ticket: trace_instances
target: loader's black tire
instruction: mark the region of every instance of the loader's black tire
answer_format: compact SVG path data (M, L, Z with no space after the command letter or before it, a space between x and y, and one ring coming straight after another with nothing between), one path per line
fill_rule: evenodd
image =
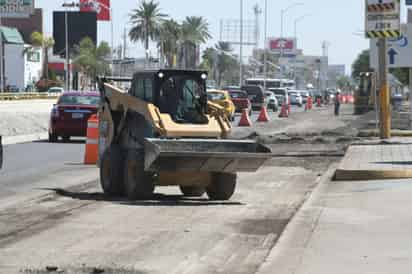
M184 196L191 197L201 197L205 193L205 189L204 187L194 186L180 186L180 189Z
M144 171L144 152L139 150L129 150L125 159L124 171L124 175L125 183L124 182L126 196L130 200L140 200L149 199L153 197L154 189L155 189L154 182L154 174Z
M228 173L215 173L214 172L213 177L211 184L207 186L206 190L208 197L212 200L222 200L222 201L230 199L234 193L236 188L237 176L236 174Z
M101 158L100 163L100 178L101 186L105 194L112 197L122 196L124 192L123 168L124 160L124 156L122 151L120 147L116 145L112 145L105 151Z

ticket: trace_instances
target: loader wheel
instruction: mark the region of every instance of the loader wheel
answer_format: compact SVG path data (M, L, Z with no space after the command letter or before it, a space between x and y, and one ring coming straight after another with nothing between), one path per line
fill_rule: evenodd
M205 193L205 189L204 187L190 186L180 186L180 189L184 196L191 197L201 197Z
M57 135L53 133L49 133L48 137L48 141L51 143L56 143L58 141L58 137Z
M147 199L152 198L154 190L153 174L144 171L144 156L142 151L130 150L127 154L125 161L124 171L125 185L125 191L128 199L132 200Z
M213 180L211 184L206 188L206 190L208 197L212 200L229 200L232 196L234 193L236 186L237 176L236 174L226 173L216 173L214 174L213 175Z
M109 196L119 196L123 195L123 165L124 159L121 148L118 146L113 145L107 149L102 156L101 160L100 173L100 180L102 188L105 194Z

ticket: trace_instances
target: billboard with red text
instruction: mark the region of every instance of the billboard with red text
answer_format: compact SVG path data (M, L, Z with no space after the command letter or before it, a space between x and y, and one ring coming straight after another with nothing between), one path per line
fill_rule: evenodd
M96 12L97 14L97 20L102 21L110 21L111 17L110 0L80 0L80 11L83 12Z
M280 54L282 51L284 55L295 55L296 53L296 39L292 38L269 38L268 41L268 47L271 52L276 54Z

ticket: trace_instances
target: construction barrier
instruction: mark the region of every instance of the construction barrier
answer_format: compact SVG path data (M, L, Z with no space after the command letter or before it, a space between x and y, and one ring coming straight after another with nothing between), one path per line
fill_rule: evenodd
M8 93L1 93L0 91L0 101L5 101L20 100L24 100L43 99L55 99L57 98L61 95L57 93L49 93L45 92L45 93L34 92L26 93L28 92Z
M267 113L267 109L264 105L261 110L260 114L257 120L257 122L269 122L270 119L269 118L268 111Z
M321 98L317 98L317 105L315 106L319 107L323 107L322 106Z
M252 125L252 123L249 116L249 110L247 109L243 109L242 114L240 121L238 125L240 127L251 127Z
M93 165L97 163L98 159L98 147L99 131L98 124L99 126L99 121L97 115L93 115L89 118L88 122L87 133L87 138L86 142L85 153L84 164L89 165Z

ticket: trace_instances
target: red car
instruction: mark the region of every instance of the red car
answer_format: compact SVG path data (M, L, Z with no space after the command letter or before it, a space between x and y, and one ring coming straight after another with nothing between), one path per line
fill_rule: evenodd
M93 92L67 92L60 96L57 103L52 108L49 129L49 142L57 142L59 137L62 137L63 141L69 141L71 136L80 137L85 137L87 134L87 124L90 116L97 113L100 97L99 93Z
M249 109L248 110L250 114L252 110L252 106L250 101L248 97L248 95L245 91L237 90L229 90L229 93L232 100L236 108L236 112L242 112L244 108L245 109Z

